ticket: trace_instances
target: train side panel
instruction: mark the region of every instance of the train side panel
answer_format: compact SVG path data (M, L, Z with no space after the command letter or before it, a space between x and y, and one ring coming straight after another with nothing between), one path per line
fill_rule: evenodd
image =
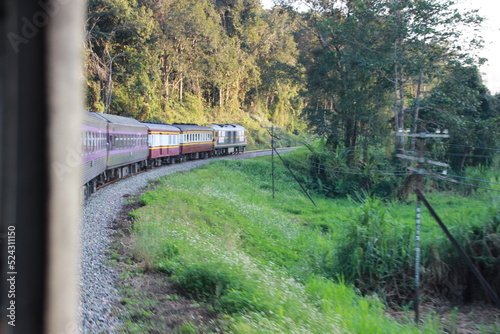
M229 124L208 124L214 131L214 143L213 143L215 155L221 155L237 153L243 153L246 149L247 143L246 136L246 132L245 128L239 125Z
M148 127L148 139L149 153L148 158L157 162L157 166L160 161L172 162L173 158L180 155L180 129L171 125L143 122L141 123Z
M83 112L81 143L83 156L82 159L82 172L83 184L87 183L91 180L102 174L106 170L107 158L107 122L93 113L86 111Z
M111 169L136 163L141 165L136 168L143 167L148 157L149 151L147 141L148 129L138 121L130 118L106 114L100 114L98 115L108 121L108 156L107 169Z
M210 157L213 149L213 143L212 145L213 135L213 129L209 127L185 124L173 124L180 129L181 138L180 139L180 153L184 158L193 159L201 158Z

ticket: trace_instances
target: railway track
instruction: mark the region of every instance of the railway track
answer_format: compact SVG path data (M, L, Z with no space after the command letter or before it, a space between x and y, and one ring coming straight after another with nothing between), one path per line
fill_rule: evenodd
M130 174L124 177L112 180L104 184L100 185L96 187L96 191L97 191L110 185L137 175L161 168L162 168L174 165L174 163L168 164L150 168L136 172L137 173ZM258 153L267 152L271 153L271 149L266 149L262 150L247 151L243 153L235 155L230 155L222 156L214 158L207 159L189 160L184 162L176 163L179 164L195 161L206 160L213 161L218 159L231 158L241 157L242 158L247 158L248 155L254 155ZM276 150L285 152L296 148L295 146L290 148L279 148Z

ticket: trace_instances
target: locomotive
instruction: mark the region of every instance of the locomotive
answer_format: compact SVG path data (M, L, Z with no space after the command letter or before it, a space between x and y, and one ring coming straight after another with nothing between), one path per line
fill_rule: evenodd
M205 126L190 124L172 124L143 122L127 117L84 111L81 141L83 160L83 176L84 194L86 198L95 191L98 186L148 168L189 160L202 159L223 155L243 153L247 145L245 128L239 125L229 124L209 124Z

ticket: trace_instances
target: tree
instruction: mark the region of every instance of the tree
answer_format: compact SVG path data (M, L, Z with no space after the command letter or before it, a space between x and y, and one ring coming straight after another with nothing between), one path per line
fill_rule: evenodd
M449 129L450 136L449 144L443 152L444 156L439 158L447 158L455 172L461 172L466 165L488 165L492 163L493 154L487 148L495 148L500 146L500 111L494 98L483 84L478 68L474 66L463 66L459 64L453 64L448 67L444 78L438 83L429 96L422 101L422 117L419 121L426 130L433 131L438 127Z
M314 29L317 39L313 43L313 57L307 57L308 80L310 98L307 110L310 119L327 137L330 147L338 149L342 148L347 150L348 163L352 164L359 138L371 135L376 126L385 115L379 111L387 109L387 93L390 86L384 78L386 63L384 58L385 52L389 46L385 34L385 17L381 15L378 3L366 1L349 1L336 3L324 1L315 3L321 8L321 12L311 12L307 18L310 29Z
M310 99L307 111L311 120L328 138L334 148L342 142L352 161L359 135L370 132L371 120L385 116L387 109L388 89L392 89L392 103L394 129L396 133L407 127L417 130L420 108L420 104L426 84L431 85L441 73L443 67L451 61L472 62L473 58L464 51L458 42L462 35L462 27L478 25L482 20L474 12L460 13L452 7L453 1L443 0L303 0L312 9L305 18L316 39L308 47L312 49L312 56L304 57L308 70ZM396 137L396 151L403 151L402 137ZM413 106L413 118L407 117L409 106ZM473 40L471 45L479 45L481 40ZM297 2L283 0L282 3Z
M472 56L462 51L461 42L463 35L463 28L469 26L476 26L483 20L473 12L461 13L453 6L454 2L447 0L390 0L385 3L388 12L389 34L393 46L388 57L393 67L393 72L391 81L394 85L394 108L395 132L402 131L407 124L417 133L422 89L425 79L428 83L438 76L441 68L451 61L458 61L473 62ZM413 119L405 122L408 103L404 100L408 94L408 83L416 82L415 94L411 97L414 101ZM396 137L396 151L404 151L402 137ZM482 40L471 40L470 45L476 47L480 46Z

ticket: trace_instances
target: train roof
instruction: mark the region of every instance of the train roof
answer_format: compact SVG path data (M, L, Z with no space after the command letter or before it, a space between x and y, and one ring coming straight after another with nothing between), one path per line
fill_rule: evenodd
M103 118L110 123L115 124L133 126L146 127L138 121L132 118L114 115L107 114L95 113L99 116Z
M209 127L196 125L192 124L179 124L175 123L172 125L178 128L183 132L190 131L213 131L213 129Z
M106 120L99 116L99 114L95 112L91 112L86 110L83 110L83 113L80 115L85 119L92 119L96 121L105 122L105 121Z
M157 130L164 131L171 131L180 132L180 129L177 127L169 124L161 123L146 122L142 122L140 123L147 127L148 127L148 129L153 131Z
M234 124L208 124L208 126L209 126L216 130L223 131L239 131L244 130L246 129L242 126Z

